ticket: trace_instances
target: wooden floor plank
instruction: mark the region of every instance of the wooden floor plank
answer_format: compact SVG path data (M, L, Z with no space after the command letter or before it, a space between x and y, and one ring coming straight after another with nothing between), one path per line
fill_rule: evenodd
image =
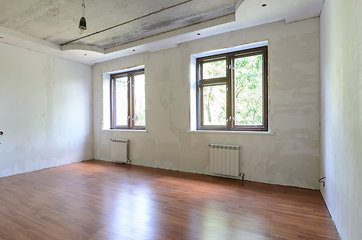
M0 180L0 239L85 239L90 240L141 239L243 239L247 240L276 239L339 239L319 191L236 180L223 178L105 162L94 160L2 178Z

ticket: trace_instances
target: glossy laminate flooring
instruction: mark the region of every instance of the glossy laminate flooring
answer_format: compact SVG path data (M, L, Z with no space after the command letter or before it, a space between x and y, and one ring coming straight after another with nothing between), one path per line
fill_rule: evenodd
M218 240L231 239L253 240L266 239L338 239L337 233L319 191L257 183L202 175L105 162L94 160L7 177L0 178L0 239L56 239L61 240L72 239L105 239L109 240L148 239L214 239Z

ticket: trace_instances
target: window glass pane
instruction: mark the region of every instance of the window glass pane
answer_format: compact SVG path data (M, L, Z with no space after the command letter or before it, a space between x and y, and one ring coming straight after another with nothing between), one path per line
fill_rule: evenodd
M127 119L128 117L128 94L127 77L116 78L116 104L115 102L116 108L116 125L128 125Z
M135 114L134 125L139 126L145 126L145 76L143 73L142 75L138 75L134 76L134 108Z
M203 121L203 125L226 125L226 85L221 85L217 86L203 87Z
M226 60L222 60L218 61L205 63L203 63L203 79L208 79L215 78L226 77Z
M262 67L263 65L262 55L257 55L253 56L245 57L235 59L235 125L263 125L263 71Z

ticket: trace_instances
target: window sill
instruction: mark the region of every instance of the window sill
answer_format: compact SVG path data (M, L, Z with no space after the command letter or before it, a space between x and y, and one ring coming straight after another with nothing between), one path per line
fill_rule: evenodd
M268 132L250 131L224 131L202 130L189 130L186 132L195 133L207 133L230 134L234 134L251 135L275 135L275 133L273 132Z
M147 130L143 130L129 129L103 129L100 131L104 131L117 132L148 132Z

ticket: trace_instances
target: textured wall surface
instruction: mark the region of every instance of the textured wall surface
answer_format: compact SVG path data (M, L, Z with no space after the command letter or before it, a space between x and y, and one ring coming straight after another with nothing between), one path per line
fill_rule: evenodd
M326 176L326 186L321 188L322 193L342 239L347 240L362 239L362 187L362 177L361 173L362 167L362 47L362 24L360 10L362 6L362 0L348 0L346 1L326 1L321 17L321 74L322 106L321 115L322 121L321 170L321 177Z
M36 170L84 160L92 158L92 153L91 96L91 67L16 47L0 43L0 129L5 133L0 139L0 176L4 176Z
M241 146L241 172L245 173L246 179L256 181L309 188L319 188L318 179L320 171L320 79L319 18L316 18L285 25L283 21L228 33L184 43L177 48L154 53L145 53L96 64L93 69L93 108L94 154L95 159L110 160L110 137L130 139L130 157L134 164L199 173L209 173L209 158L208 143L236 144ZM189 119L190 65L190 54L198 53L263 40L269 40L270 90L270 129L275 135L260 134L188 132L190 123ZM102 72L120 69L145 64L146 84L146 132L124 131L102 131Z

